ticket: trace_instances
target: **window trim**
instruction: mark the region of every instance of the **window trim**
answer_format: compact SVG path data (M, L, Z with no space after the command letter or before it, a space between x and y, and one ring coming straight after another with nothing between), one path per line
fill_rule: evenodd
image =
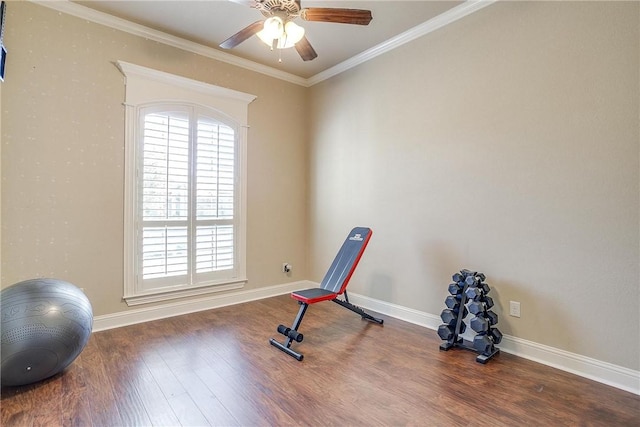
M130 306L157 302L242 288L247 281L246 274L246 211L247 157L246 153L248 121L248 106L256 96L174 75L121 61L115 64L125 77L125 159L124 212L124 288L123 300ZM214 111L221 117L228 118L237 130L238 203L237 219L238 223L237 234L237 274L235 278L202 285L146 291L138 285L137 276L138 255L135 235L138 207L136 197L136 165L138 153L137 136L140 110L151 104L190 104Z

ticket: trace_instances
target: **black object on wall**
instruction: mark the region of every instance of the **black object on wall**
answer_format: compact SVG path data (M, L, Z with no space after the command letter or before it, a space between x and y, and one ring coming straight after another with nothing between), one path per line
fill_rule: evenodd
M0 66L0 81L4 81L5 71L5 67L7 52L4 43L5 18L6 12L6 2L2 1L0 5Z

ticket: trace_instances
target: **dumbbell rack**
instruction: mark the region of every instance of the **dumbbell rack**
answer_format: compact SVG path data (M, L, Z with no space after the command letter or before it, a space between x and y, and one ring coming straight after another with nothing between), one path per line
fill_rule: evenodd
M493 306L493 299L487 295L490 290L489 285L483 281L487 278L481 273L464 269L452 276L454 282L449 285L449 294L444 302L449 307L443 310L441 317L444 323L438 329L438 335L447 342L440 345L440 350L447 351L454 346L479 353L475 360L483 364L500 352L495 345L500 343L502 335L496 326L499 316L489 309ZM471 319L470 325L476 333L473 342L465 341L460 335L466 331L466 325L463 319L470 312L476 316Z

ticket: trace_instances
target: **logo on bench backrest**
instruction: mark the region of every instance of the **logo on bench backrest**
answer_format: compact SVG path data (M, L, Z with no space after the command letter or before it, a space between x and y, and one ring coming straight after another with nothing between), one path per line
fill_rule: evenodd
M351 237L349 237L349 240L354 241L363 241L362 235L358 233Z

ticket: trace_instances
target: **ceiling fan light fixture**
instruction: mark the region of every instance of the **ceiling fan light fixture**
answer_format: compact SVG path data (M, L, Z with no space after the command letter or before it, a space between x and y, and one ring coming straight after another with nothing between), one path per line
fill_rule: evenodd
M285 31L287 43L292 43L290 47L294 45L300 41L304 37L305 33L305 29L302 27L296 24L292 21L288 21L285 26Z
M231 0L235 2L245 4L259 11L266 19L254 22L222 42L219 46L224 49L232 49L255 34L272 50L294 47L303 61L311 61L318 56L306 37L304 29L291 21L298 18L304 21L309 21L361 25L368 25L372 19L371 10L344 8L320 7L301 8L301 0Z
M267 19L264 22L263 30L259 31L257 34L260 39L267 45L271 46L274 39L280 39L285 33L285 27L283 22L280 17L275 16Z
M284 25L282 19L278 17L272 17L265 20L264 27L257 35L265 44L271 47L275 46L278 49L284 49L292 47L304 37L305 29L291 21L286 22Z

